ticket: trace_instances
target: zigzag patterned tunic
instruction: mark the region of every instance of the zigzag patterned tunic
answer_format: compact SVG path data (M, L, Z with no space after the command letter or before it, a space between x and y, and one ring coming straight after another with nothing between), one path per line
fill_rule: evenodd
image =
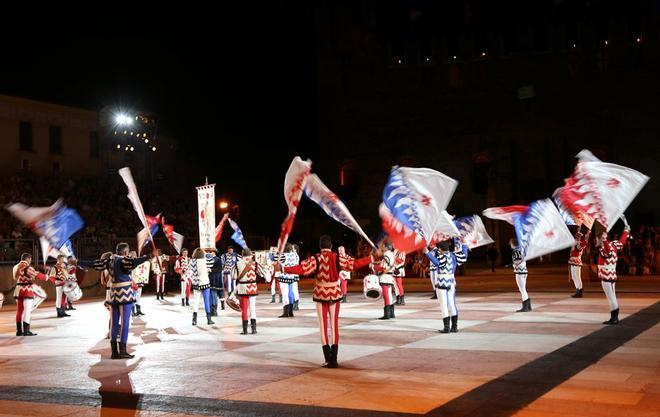
M605 240L602 244L599 251L598 268L598 276L602 281L615 283L618 279L616 271L616 267L618 259L618 253L623 247L629 235L628 231L624 230L619 240L611 241Z
M310 275L316 272L316 284L313 293L313 300L316 302L322 302L333 303L341 300L343 295L340 284L338 268L345 271L351 271L356 270L368 265L371 261L371 257L369 256L356 260L349 256L339 258L338 254L333 252L329 249L322 249L321 252L304 260L298 265L284 268L285 273L301 275Z

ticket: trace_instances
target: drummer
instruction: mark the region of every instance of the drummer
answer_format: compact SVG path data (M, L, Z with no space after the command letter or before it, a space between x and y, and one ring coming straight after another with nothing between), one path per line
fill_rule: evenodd
M58 255L56 259L56 264L50 268L48 275L54 279L56 292L55 305L57 316L59 318L71 316L66 313L66 296L64 292L64 284L69 281L69 273L66 262L66 255Z

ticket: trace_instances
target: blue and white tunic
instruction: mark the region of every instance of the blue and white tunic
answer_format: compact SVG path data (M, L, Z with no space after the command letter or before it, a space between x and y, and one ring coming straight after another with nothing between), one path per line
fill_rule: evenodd
M235 252L230 254L229 252L222 254L221 258L223 275L230 275L234 272L236 264L238 260L238 254Z
M528 269L527 271L526 263L523 251L517 248L512 250L512 264L514 272L517 275L528 274Z
M436 267L431 269L432 278L436 288L441 289L448 290L456 285L455 276L455 272L458 266L463 264L467 261L468 251L467 245L461 245L453 252L437 250L427 252L427 255L432 265Z
M107 294L107 303L114 305L134 303L136 301L134 289L132 288L133 282L131 271L144 262L149 261L149 255L137 258L131 258L118 255L113 255L105 259L96 261L94 265L96 269L109 271L111 279L109 285L109 294Z
M299 255L295 252L287 252L280 255L278 261L285 267L297 266L300 262ZM275 275L278 280L282 283L291 284L300 280L299 275L295 274L291 274L283 272L276 272ZM271 252L270 256L271 260L277 259L277 254L272 254Z

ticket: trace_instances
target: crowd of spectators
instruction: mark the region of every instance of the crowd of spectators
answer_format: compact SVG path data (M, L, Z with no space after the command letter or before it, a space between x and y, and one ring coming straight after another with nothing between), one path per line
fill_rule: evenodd
M65 205L76 210L85 222L85 227L74 235L74 243L84 243L84 248L107 247L109 242L115 242L120 238L134 238L141 225L127 198L126 186L118 175L113 173L103 177L79 179L51 177L22 176L9 176L0 178L0 203L3 207L8 204L20 202L29 206L49 206L59 198L63 199ZM139 184L139 190L141 199L147 214L155 215L162 211L167 223L174 225L176 231L186 236L195 236L197 232L195 191L170 182L154 181L153 184ZM35 235L16 219L7 210L0 210L0 261L16 260L22 251L32 251Z

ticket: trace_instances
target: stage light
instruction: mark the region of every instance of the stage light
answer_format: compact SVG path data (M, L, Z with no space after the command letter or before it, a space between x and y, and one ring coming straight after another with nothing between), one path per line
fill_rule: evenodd
M119 149L121 148L121 145L119 144L117 144L116 148Z
M132 145L130 148L130 151L134 151L134 147Z
M484 51L481 52L481 57L485 57L486 56L486 52Z
M608 46L609 44L608 40L605 40L604 43L605 46Z
M223 210L227 209L229 205L228 202L224 201L220 201L218 207Z
M150 142L149 141L149 140L145 138L144 140L145 144Z
M641 43L642 40L641 37L638 37L635 39L636 43Z
M131 125L133 121L132 120L129 116L119 113L115 118L116 123L120 125Z
M430 62L430 57L426 56L428 57L425 58L426 62Z
M397 61L398 64L401 64L402 62L401 58L400 60L399 58Z
M152 148L152 152L153 150L155 152L157 148L155 147L157 146L153 146Z
M457 56L455 55L451 58L454 60L458 59L457 58Z
M571 47L572 45L572 48L576 48L576 43L572 43Z

